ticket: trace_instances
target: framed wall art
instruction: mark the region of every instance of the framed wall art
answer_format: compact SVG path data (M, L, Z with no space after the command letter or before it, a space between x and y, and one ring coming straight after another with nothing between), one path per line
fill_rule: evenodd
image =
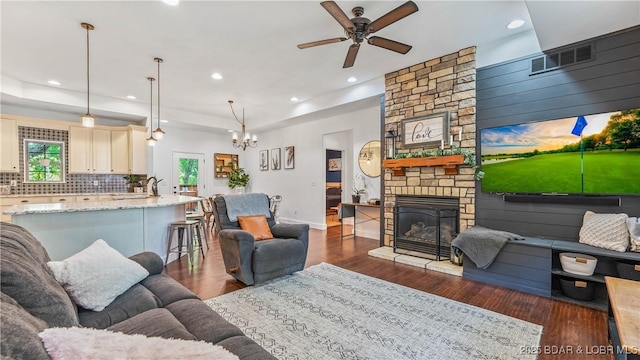
M273 148L275 149L271 149L271 169L274 170L280 170L281 168L281 149L279 148Z
M422 147L443 148L445 144L449 144L449 112L434 114L407 119L402 119L402 140L404 147Z
M284 169L293 169L295 164L295 155L294 146L286 146L288 147L284 147Z
M265 171L269 169L269 159L268 150L261 150L259 153L259 167L261 171Z
M328 159L328 171L341 171L342 166L341 165L341 158L330 158L332 159Z

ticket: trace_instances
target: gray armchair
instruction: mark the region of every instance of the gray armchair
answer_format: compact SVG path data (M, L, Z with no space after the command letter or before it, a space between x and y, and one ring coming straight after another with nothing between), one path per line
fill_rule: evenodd
M239 194L218 196L214 200L214 211L215 221L219 229L218 236L226 271L240 282L249 285L259 283L304 269L308 248L309 224L276 224L274 218L269 209L269 199L266 194ZM251 233L241 230L235 215L252 215L267 214L267 222L275 239L256 241Z

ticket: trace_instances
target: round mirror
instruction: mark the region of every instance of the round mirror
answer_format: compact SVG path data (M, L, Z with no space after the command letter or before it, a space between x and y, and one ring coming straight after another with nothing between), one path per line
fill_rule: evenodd
M362 172L366 175L370 177L377 177L381 175L381 142L378 140L373 140L368 142L364 145L360 151L358 160L359 166Z

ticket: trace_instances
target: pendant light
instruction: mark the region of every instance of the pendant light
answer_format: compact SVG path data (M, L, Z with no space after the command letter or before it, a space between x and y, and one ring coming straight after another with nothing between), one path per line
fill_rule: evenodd
M157 143L157 139L153 137L155 136L154 135L152 131L153 127L153 81L155 81L155 78L149 77L146 79L149 80L150 84L150 118L149 116L150 122L149 128L150 132L150 137L146 139L147 143L149 146L153 146Z
M163 137L165 133L160 127L160 72L160 64L164 61L160 58L154 58L154 61L156 61L158 65L157 78L158 82L157 83L157 103L158 111L157 109L158 126L153 132L153 134L157 140L161 140Z
M87 113L81 116L82 124L85 127L94 127L95 123L95 117L90 114L89 105L90 95L90 83L89 60L89 31L94 30L94 26L90 24L86 23L81 23L82 28L86 29L87 34L86 47L87 57L86 55L87 63L87 68L86 66L87 72Z

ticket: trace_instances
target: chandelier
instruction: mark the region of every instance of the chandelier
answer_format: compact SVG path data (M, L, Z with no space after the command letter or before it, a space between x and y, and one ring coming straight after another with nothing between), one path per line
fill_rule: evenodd
M237 132L232 133L232 145L236 148L241 147L243 151L248 147L257 147L257 136L254 134L252 138L245 128L244 109L243 107L242 121L238 119L234 111L233 106L233 100L227 100L231 108L232 113L235 119L241 124L242 128L241 137L243 141L239 141Z

